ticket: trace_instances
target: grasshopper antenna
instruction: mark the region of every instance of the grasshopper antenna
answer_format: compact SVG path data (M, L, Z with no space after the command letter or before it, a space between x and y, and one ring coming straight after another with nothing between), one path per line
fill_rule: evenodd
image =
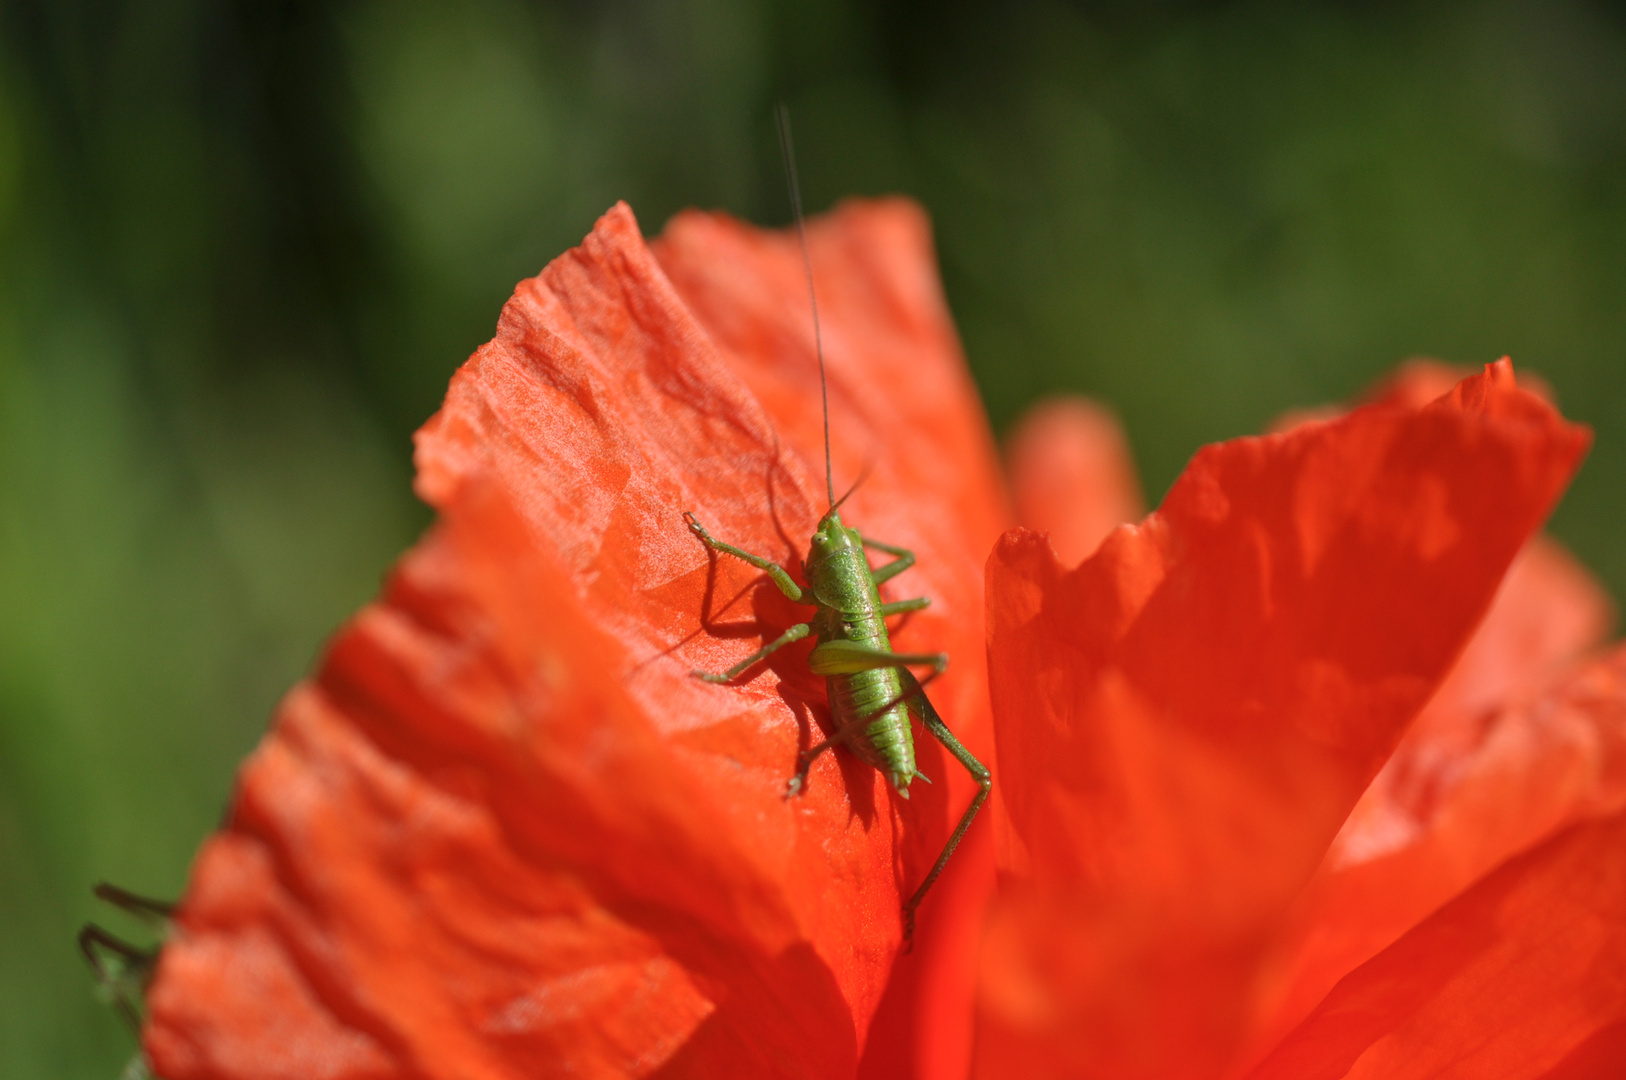
M847 501L856 491L859 487L872 473L875 463L872 456L865 464L858 477L844 494L834 502L832 509L837 509Z
M835 510L837 501L834 495L829 426L828 391L813 276L804 220L787 106L781 100L776 107L776 119L780 144L803 264L808 286L821 385L824 445L826 464L827 494L831 512Z

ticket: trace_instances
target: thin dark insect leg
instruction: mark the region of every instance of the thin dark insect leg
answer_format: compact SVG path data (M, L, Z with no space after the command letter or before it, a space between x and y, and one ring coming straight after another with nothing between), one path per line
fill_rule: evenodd
M78 936L79 947L99 976L108 974L97 951L98 947L119 956L126 963L138 963L148 956L148 952L123 940L94 924L87 924L81 930Z
M101 882L92 889L95 897L119 909L150 923L155 920L167 920L173 916L176 908L176 904L138 895L108 882Z
M131 1000L132 991L144 985L156 960L157 950L144 950L130 944L94 924L87 924L81 930L77 939L81 951L92 968L98 983L109 990L113 1005L131 1029L139 1035L141 1027L140 1012ZM120 968L110 968L105 962L99 949L119 957Z
M726 683L733 680L746 670L780 649L788 645L805 638L813 631L811 622L794 625L784 632L781 636L731 667L720 673L710 673L698 670L690 672L692 676L711 683Z
M885 617L923 609L931 604L930 598L921 597L912 599L899 601L883 604L880 609L880 614Z
M871 576L877 585L882 584L913 566L916 560L916 553L909 549L880 542L869 537L861 535L861 541L866 548L872 548L894 556L893 561L871 571Z
M907 683L914 684L907 696L910 706L926 729L963 765L978 783L979 789L928 875L903 907L905 950L912 949L916 911L928 891L941 873L991 791L991 773L953 736L923 692L923 684L916 680L912 673L906 670L902 673Z
M767 558L751 554L737 547L716 540L697 520L691 512L685 511L683 517L691 531L710 549L731 555L767 573L784 595L795 603L813 603L803 599L803 590L792 579L785 569Z

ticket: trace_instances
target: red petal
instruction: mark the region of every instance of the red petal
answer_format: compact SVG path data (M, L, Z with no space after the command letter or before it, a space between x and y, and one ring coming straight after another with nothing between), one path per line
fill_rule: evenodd
M1362 404L1385 404L1419 408L1450 392L1453 387L1472 374L1471 368L1420 357L1406 362L1387 378L1371 388ZM1551 387L1543 378L1523 369L1517 376L1517 386L1551 404L1555 403Z
M1272 932L1399 734L1444 676L1517 550L1550 509L1589 443L1587 434L1514 385L1510 365L1501 361L1423 410L1380 405L1282 435L1234 441L1201 451L1158 511L1139 527L1118 529L1078 570L1065 574L1043 544L1022 533L1008 534L989 562L990 664L1001 772L1000 861L1010 887L985 948L977 1058L980 1076L1212 1077L1237 1050L1248 991Z
M1343 980L1291 1037L1251 1075L1254 1080L1335 1080L1342 1077L1380 1077L1391 1080L1473 1077L1477 1080L1605 1080L1619 1075L1626 1053L1626 863L1626 814L1568 830L1497 871Z
M582 246L519 286L494 339L455 376L439 415L419 434L419 492L439 510L440 524L398 567L385 599L367 610L335 642L315 682L294 692L242 775L228 830L209 841L158 970L145 1042L160 1073L172 1077L851 1075L900 941L899 907L947 836L967 787L928 748L922 766L940 783L907 803L895 801L874 771L831 754L816 766L804 798L782 798L799 749L823 712L823 689L806 671L805 648L737 687L699 684L688 671L724 666L805 615L736 561L709 560L680 513L692 508L717 536L794 566L822 506L821 445L807 442L806 411L817 416L817 397L773 401L766 411L738 370L730 332L766 341L777 324L794 336L746 359L814 368L809 337L790 328L807 317L796 249L713 219L716 228L756 246L756 261L730 262L731 281L673 287L622 205L605 216ZM934 695L951 724L967 700L986 702L976 585L954 577L1001 525L985 431L961 431L931 485L915 484L909 466L885 461L857 498L849 518L880 537L918 547L923 567L890 586L933 595L931 619L919 618L911 634L957 655L941 694ZM861 208L812 227L816 265L831 246L859 258L870 290L857 308L836 291L820 310L835 337L908 345L918 379L942 396L959 395L952 416L976 408L940 307L877 309L872 297L914 296L930 273L917 214L898 205ZM906 391L861 351L832 348L844 392L876 402ZM916 422L889 420L892 456L946 441ZM705 261L707 242L680 221L661 257ZM749 300L755 313L713 328L689 307ZM963 709L973 737L988 738L986 707Z
M1489 612L1445 681L1407 736L1418 742L1462 733L1463 726L1473 726L1487 711L1539 690L1574 660L1603 642L1613 620L1612 604L1600 583L1557 542L1540 535L1533 538L1513 563Z
M1555 543L1537 536L1514 563L1492 607L1455 668L1352 811L1300 906L1273 1013L1256 1039L1264 1050L1300 1021L1341 977L1374 955L1504 859L1583 817L1614 811L1626 796L1626 651L1566 676L1552 687L1553 669L1596 644L1609 623L1609 603L1596 582Z
M1007 457L1018 521L1024 528L1047 534L1060 565L1074 567L1093 551L1115 526L1141 518L1146 510L1125 436L1116 418L1105 408L1083 397L1049 401L1029 411L1016 426L1008 442Z
M1429 359L1413 359L1403 364L1391 374L1371 388L1358 404L1373 404L1420 408L1448 393L1460 382L1474 374L1470 368ZM1287 432L1302 424L1329 420L1348 413L1350 406L1335 404L1289 410L1270 425L1271 433ZM1553 405L1554 399L1550 386L1543 380L1527 371L1517 373L1517 385Z

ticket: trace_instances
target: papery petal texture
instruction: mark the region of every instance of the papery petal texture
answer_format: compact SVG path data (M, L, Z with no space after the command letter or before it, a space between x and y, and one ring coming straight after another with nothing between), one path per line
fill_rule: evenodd
M983 952L976 1076L1217 1077L1237 1053L1248 1021L1248 999L1277 928L1368 782L1451 667L1519 549L1548 513L1590 442L1586 431L1566 423L1542 400L1516 388L1505 360L1422 408L1389 402L1264 438L1242 439L1201 450L1158 510L1139 526L1118 529L1076 570L1064 572L1046 545L1023 533L1008 534L988 562L990 668L1001 776L997 787L1001 897Z
M804 798L783 798L798 753L827 726L822 685L806 672L806 649L787 650L734 686L702 685L688 672L721 669L806 615L741 563L709 557L680 517L691 510L720 538L794 567L824 505L817 372L799 255L790 237L764 235L717 216L684 215L651 251L624 205L607 213L584 243L517 288L491 341L455 375L444 408L418 435L418 491L438 512L437 526L398 566L384 595L338 635L315 678L287 697L265 742L244 767L228 824L203 850L152 991L145 1044L159 1072L174 1079L243 1077L852 1076L900 946L899 903L930 865L970 792L945 756L925 748L921 764L939 783L905 804L846 754L820 759ZM869 533L920 552L920 569L887 585L888 598L927 594L935 601L898 633L899 646L949 650L956 660L933 699L970 744L988 754L991 738L975 567L1006 520L989 438L934 279L928 233L919 210L898 202L849 206L808 229L825 325L839 474L852 480L867 453L877 464L844 513ZM981 908L991 874L985 838L982 867L945 883L943 911ZM945 961L929 901L921 926L923 963ZM896 995L912 1055L920 993Z
M1261 1008L1270 1014L1255 1037L1256 1053L1266 1050L1309 1012L1339 979L1369 959L1502 861L1576 821L1613 812L1626 798L1626 682L1622 678L1623 653L1573 670L1577 657L1598 645L1611 619L1611 605L1599 585L1556 543L1538 535L1515 560L1489 612L1450 674L1352 811L1287 925L1279 987L1262 995Z
M1626 1054L1626 858L1626 815L1619 814L1564 830L1527 854L1510 861L1341 981L1304 1023L1249 1076L1253 1080L1601 1080L1618 1075Z

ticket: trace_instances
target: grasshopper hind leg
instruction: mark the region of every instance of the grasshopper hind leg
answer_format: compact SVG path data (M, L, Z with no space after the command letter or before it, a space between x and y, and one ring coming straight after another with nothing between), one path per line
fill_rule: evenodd
M905 669L902 673L907 687L906 699L911 710L930 734L961 763L978 783L979 789L927 876L904 905L902 909L905 951L912 950L917 909L943 870L991 792L992 779L990 771L956 739L936 712L913 674Z

